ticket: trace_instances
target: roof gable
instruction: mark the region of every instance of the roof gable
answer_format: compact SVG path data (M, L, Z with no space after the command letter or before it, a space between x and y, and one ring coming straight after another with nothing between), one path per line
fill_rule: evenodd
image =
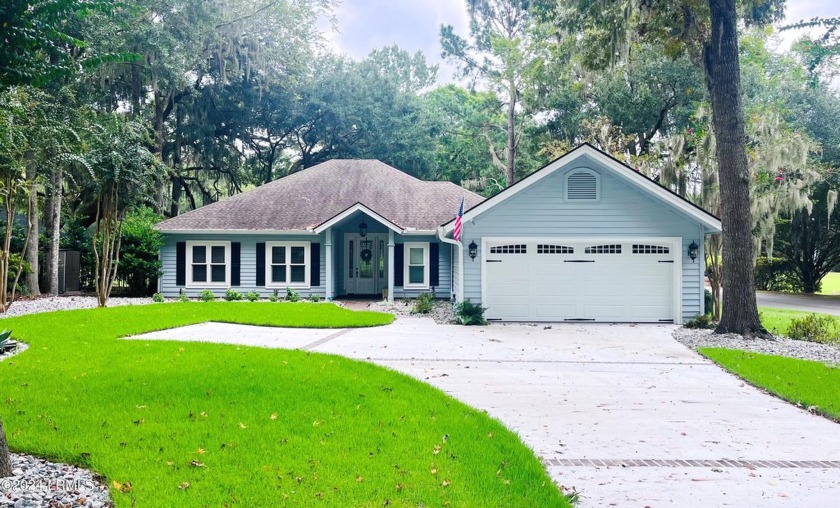
M494 196L465 211L463 220L472 220L484 213L558 172L562 171L582 159L590 159L610 176L617 178L630 184L646 194L655 198L661 203L682 215L703 225L708 232L721 232L720 220L701 208L605 153L588 144L583 144L574 149ZM442 225L445 233L449 233L454 225L454 219Z

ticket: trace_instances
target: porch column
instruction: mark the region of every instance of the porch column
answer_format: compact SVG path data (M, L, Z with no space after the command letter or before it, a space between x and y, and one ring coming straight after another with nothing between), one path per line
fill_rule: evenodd
M388 273L388 302L393 302L394 300L394 234L393 230L389 229L388 234L388 257L387 261Z
M326 229L325 234L325 262L326 266L325 285L326 283L325 292L325 299L329 300L333 298L334 295L333 290L333 269L334 265L333 252L333 238L331 227Z

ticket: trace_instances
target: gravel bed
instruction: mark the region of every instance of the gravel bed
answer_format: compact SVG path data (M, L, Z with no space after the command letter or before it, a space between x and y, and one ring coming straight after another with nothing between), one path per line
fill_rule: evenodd
M430 313L425 315L411 313L414 305L414 300L396 300L391 303L386 301L374 302L369 305L369 310L374 311L389 313L399 316L430 317L438 324L453 324L455 319L453 304L446 300L438 300L433 303L433 307Z
M796 340L778 336L771 340L763 339L745 339L741 336L736 334L725 334L721 335L713 334L713 330L680 328L674 332L674 338L688 347L695 349L702 347L715 347L742 350L801 359L818 361L829 364L840 364L840 345L825 344Z
M113 506L107 487L91 472L71 465L50 462L29 455L12 453L11 460L13 476L0 479L0 506L16 508L100 508Z
M27 300L21 300L14 302L4 314L0 314L0 318L17 316L36 313L60 310L71 310L87 308L93 308L98 306L98 299L94 296L59 296L57 297L43 297ZM108 300L108 307L128 305L141 305L153 303L152 298L135 298L113 297Z

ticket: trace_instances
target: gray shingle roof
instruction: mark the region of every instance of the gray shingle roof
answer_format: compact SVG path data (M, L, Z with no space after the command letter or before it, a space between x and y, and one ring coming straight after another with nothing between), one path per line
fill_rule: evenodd
M426 181L420 180L377 160L355 160L340 159L331 160L226 199L161 222L157 227L162 231L227 230L253 231L266 230L305 230L314 228L359 202L403 229L432 230L449 221L456 215L461 198L465 197L465 210L480 203L484 198L450 182Z

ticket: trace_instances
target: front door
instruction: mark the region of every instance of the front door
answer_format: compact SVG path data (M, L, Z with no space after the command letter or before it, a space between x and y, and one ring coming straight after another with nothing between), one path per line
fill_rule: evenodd
M386 284L386 235L374 234L369 234L364 237L355 233L345 234L345 290L347 294L369 295L381 293Z

